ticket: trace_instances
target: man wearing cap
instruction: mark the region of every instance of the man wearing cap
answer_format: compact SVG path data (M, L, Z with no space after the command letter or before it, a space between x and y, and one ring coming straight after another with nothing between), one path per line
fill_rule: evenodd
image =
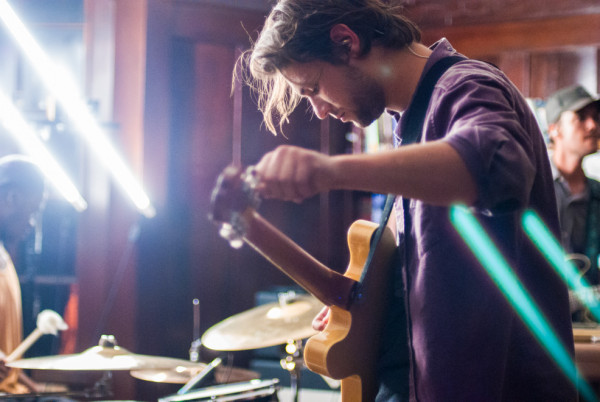
M597 152L600 135L600 100L591 96L582 86L578 85L561 89L547 99L546 108L549 136L552 146L553 152L551 157L561 230L561 243L567 253L578 256L579 268L586 269L584 276L589 283L596 285L600 283L600 273L598 269L598 257L600 253L600 182L586 176L582 166L584 157ZM574 320L579 321L583 319L582 312L575 312ZM572 304L572 313L577 307Z

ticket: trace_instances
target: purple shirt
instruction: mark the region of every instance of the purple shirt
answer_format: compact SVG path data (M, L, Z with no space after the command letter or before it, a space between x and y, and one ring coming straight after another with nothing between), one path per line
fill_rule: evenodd
M513 401L520 400L567 401L577 399L574 387L529 332L491 279L449 222L449 208L429 205L418 200L410 200L409 214L412 224L406 234L400 229L400 237L406 251L406 261L403 273L408 314L410 375L409 384L411 400L430 401ZM566 287L526 236L520 224L521 213L527 208L536 211L554 233L558 235L558 218L551 171L545 144L536 121L523 97L503 73L487 63L467 59L454 65L443 75L435 86L425 120L422 141L442 140L451 145L459 154L476 182L479 197L471 209L500 248L518 276L572 355L573 339ZM432 47L433 51L425 67L425 72L441 57L457 54L447 40L442 39ZM399 227L404 228L402 201L395 204ZM395 134L401 138L402 118Z

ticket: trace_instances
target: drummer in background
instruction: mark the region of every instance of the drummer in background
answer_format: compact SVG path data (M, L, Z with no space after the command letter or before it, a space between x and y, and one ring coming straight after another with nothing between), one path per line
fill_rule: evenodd
M10 369L4 365L3 358L14 350L23 341L23 325L20 283L13 263L10 254L7 250L13 252L18 244L25 236L31 228L34 215L41 209L44 198L45 188L44 177L38 166L23 156L12 155L0 158L0 350L6 355L0 355L0 393L18 394L34 392L38 392L38 386L19 369Z
M600 254L600 182L586 176L582 164L585 157L598 151L598 142L600 138L600 100L591 96L582 86L578 85L561 89L553 94L547 99L546 108L549 136L553 151L551 158L561 231L561 243L566 252L571 254L581 268L588 268L583 275L590 285L598 285L600 281L600 273L598 269L598 258ZM584 321L588 319L581 305L571 296L571 309L574 321Z

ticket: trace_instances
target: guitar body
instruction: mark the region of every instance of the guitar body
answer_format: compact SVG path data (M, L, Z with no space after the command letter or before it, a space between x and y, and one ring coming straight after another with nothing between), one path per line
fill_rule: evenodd
M374 401L377 390L376 364L380 346L380 339L391 289L390 287L396 243L391 230L386 228L381 238L364 283L361 300L351 304L348 310L332 305L329 323L322 332L311 337L305 344L304 355L306 366L312 371L341 381L342 402ZM371 239L378 225L368 221L358 220L351 225L348 234L350 257L349 265L344 275L356 281L360 279L370 248Z
M360 297L354 297L355 288L362 275L377 224L364 220L354 221L348 232L348 242L350 257L348 268L343 275L323 265L267 221L256 210L259 201L253 191L254 181L252 175L241 173L237 167L228 167L221 175L213 192L211 219L221 226L221 236L229 240L233 247L239 247L243 243L248 244L288 276L323 303L331 308L329 322L323 331L309 338L304 349L304 358L306 365L311 371L341 381L342 402L369 402L374 400L377 392L376 364L380 349L380 340L390 297L393 265L396 247L395 238L389 227L384 229L359 292Z

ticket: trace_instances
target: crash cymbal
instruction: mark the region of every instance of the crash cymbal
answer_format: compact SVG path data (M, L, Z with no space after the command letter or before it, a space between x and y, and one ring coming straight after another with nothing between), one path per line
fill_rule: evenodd
M157 356L134 354L124 348L114 345L105 346L99 345L88 349L79 354L73 354L31 358L19 360L7 364L7 366L28 369L61 370L84 371L100 370L107 371L143 369L174 369L180 366L189 367L193 364L197 367L204 367L199 363L192 363L186 360Z
M179 366L175 368L166 370L133 370L130 374L134 377L142 380L161 383L184 384L188 382L202 370L203 368ZM254 371L239 368L219 366L215 368L215 380L217 384L244 382L259 378L260 374Z
M202 344L209 349L224 351L233 351L255 349L283 344L290 340L299 340L307 338L317 333L312 327L312 320L324 305L312 296L297 296L285 303L273 303L261 305L249 310L230 317L208 329L201 338Z

